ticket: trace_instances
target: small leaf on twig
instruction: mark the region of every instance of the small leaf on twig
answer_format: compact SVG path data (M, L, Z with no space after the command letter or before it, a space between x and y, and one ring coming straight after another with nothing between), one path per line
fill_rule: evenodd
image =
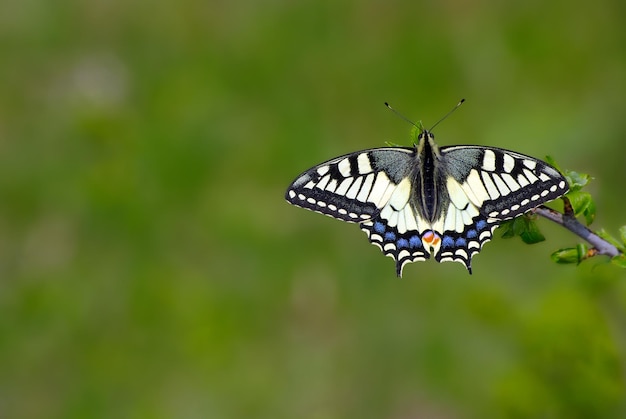
M589 251L587 246L583 244L579 244L575 247L571 248L566 248L560 249L552 253L551 258L554 262L562 264L579 264L583 260L588 257L588 253Z
M625 245L626 247L626 225L619 228L620 239L622 240L623 245Z
M578 191L589 183L593 179L590 175L567 170L564 174L567 180L570 187L570 191Z
M576 216L583 215L585 219L587 225L589 225L593 222L595 218L596 208L595 204L590 194L586 192L583 192L578 190L578 191L569 192L566 196L569 200Z
M510 238L518 236L527 244L534 244L545 240L545 236L540 231L534 220L528 215L519 217L502 224L500 228L504 230L502 236L504 238Z
M626 268L626 258L624 254L621 254L612 258L611 259L611 263L618 266L622 268Z

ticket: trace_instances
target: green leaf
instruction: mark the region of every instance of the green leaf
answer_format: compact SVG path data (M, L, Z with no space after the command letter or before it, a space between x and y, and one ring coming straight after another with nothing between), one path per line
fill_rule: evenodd
M593 222L595 218L596 208L595 204L590 194L586 192L578 191L570 191L566 196L569 200L571 204L574 211L575 216L583 215L588 226Z
M551 254L551 259L555 262L561 264L578 264L586 258L588 248L585 244L580 244L575 247L571 248L563 248L556 251Z
M521 217L519 217L512 220L512 227L513 233L515 236L519 236L524 233L524 232L526 228L525 222L523 220L527 217L525 216Z
M570 192L574 192L578 191L589 183L593 179L590 175L583 173L579 173L575 171L567 170L563 172L567 180L570 187Z
M530 217L525 215L506 222L499 227L504 230L502 234L502 238L510 238L518 236L527 244L534 244L545 240L545 236L543 236L534 220Z
M626 225L619 228L620 239L621 239L623 244L626 245Z
M419 136L423 130L421 121L417 122L417 126L413 126L412 130L411 131L411 138L414 144L418 144L419 140Z
M556 251L551 254L551 259L555 262L561 264L568 264L579 263L578 252L577 248L563 248Z
M595 202L591 196L590 194L589 197L589 201L586 207L583 211L583 215L587 226L591 225L595 219L596 211L596 207Z
M569 199L575 214L575 215L579 215L587 206L591 198L590 194L586 192L578 191L571 191L566 194L566 197Z
M501 237L506 239L515 237L516 235L513 227L515 219L513 220L509 220L504 222L500 225L499 230L503 232L502 233Z
M521 238L526 244L534 244L540 242L545 241L545 237L540 231L535 221L529 218L528 218L525 226L525 230L519 234ZM527 218L525 217L519 217L522 218Z
M576 248L578 252L579 262L582 261L588 257L588 254L589 248L587 245L580 243L578 244L577 244Z
M622 268L626 268L626 256L622 254L617 256L616 256L611 259L611 263L616 265Z

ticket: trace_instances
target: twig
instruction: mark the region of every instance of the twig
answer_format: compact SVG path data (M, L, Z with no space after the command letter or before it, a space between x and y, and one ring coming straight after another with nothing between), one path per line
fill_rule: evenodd
M564 214L544 206L536 207L532 212L550 220L564 227L588 242L595 248L597 254L607 255L611 257L617 256L621 254L620 250L610 243L600 237L578 221L574 214L570 203L567 198L563 198L565 204Z

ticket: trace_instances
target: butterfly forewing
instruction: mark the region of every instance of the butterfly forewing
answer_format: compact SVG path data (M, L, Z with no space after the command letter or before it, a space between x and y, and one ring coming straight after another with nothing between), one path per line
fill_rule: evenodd
M362 222L376 217L382 208L390 198L397 185L409 175L414 154L411 148L379 148L352 153L325 162L306 171L296 178L287 190L286 198L291 204L315 211L349 222Z

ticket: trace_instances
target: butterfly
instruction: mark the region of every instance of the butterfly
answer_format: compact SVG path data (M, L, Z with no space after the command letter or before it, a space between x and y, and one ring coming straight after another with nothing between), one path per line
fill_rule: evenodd
M369 241L395 260L397 277L401 277L403 268L407 263L426 260L433 256L437 262L453 261L462 263L471 274L471 260L492 237L494 230L504 221L520 216L546 202L559 198L570 190L567 181L555 168L543 161L520 153L499 148L471 145L437 147L431 131L418 127L420 131L417 144L412 147L389 147L368 149L343 155L314 166L298 176L287 189L285 198L291 204L348 222L359 224L368 237Z

